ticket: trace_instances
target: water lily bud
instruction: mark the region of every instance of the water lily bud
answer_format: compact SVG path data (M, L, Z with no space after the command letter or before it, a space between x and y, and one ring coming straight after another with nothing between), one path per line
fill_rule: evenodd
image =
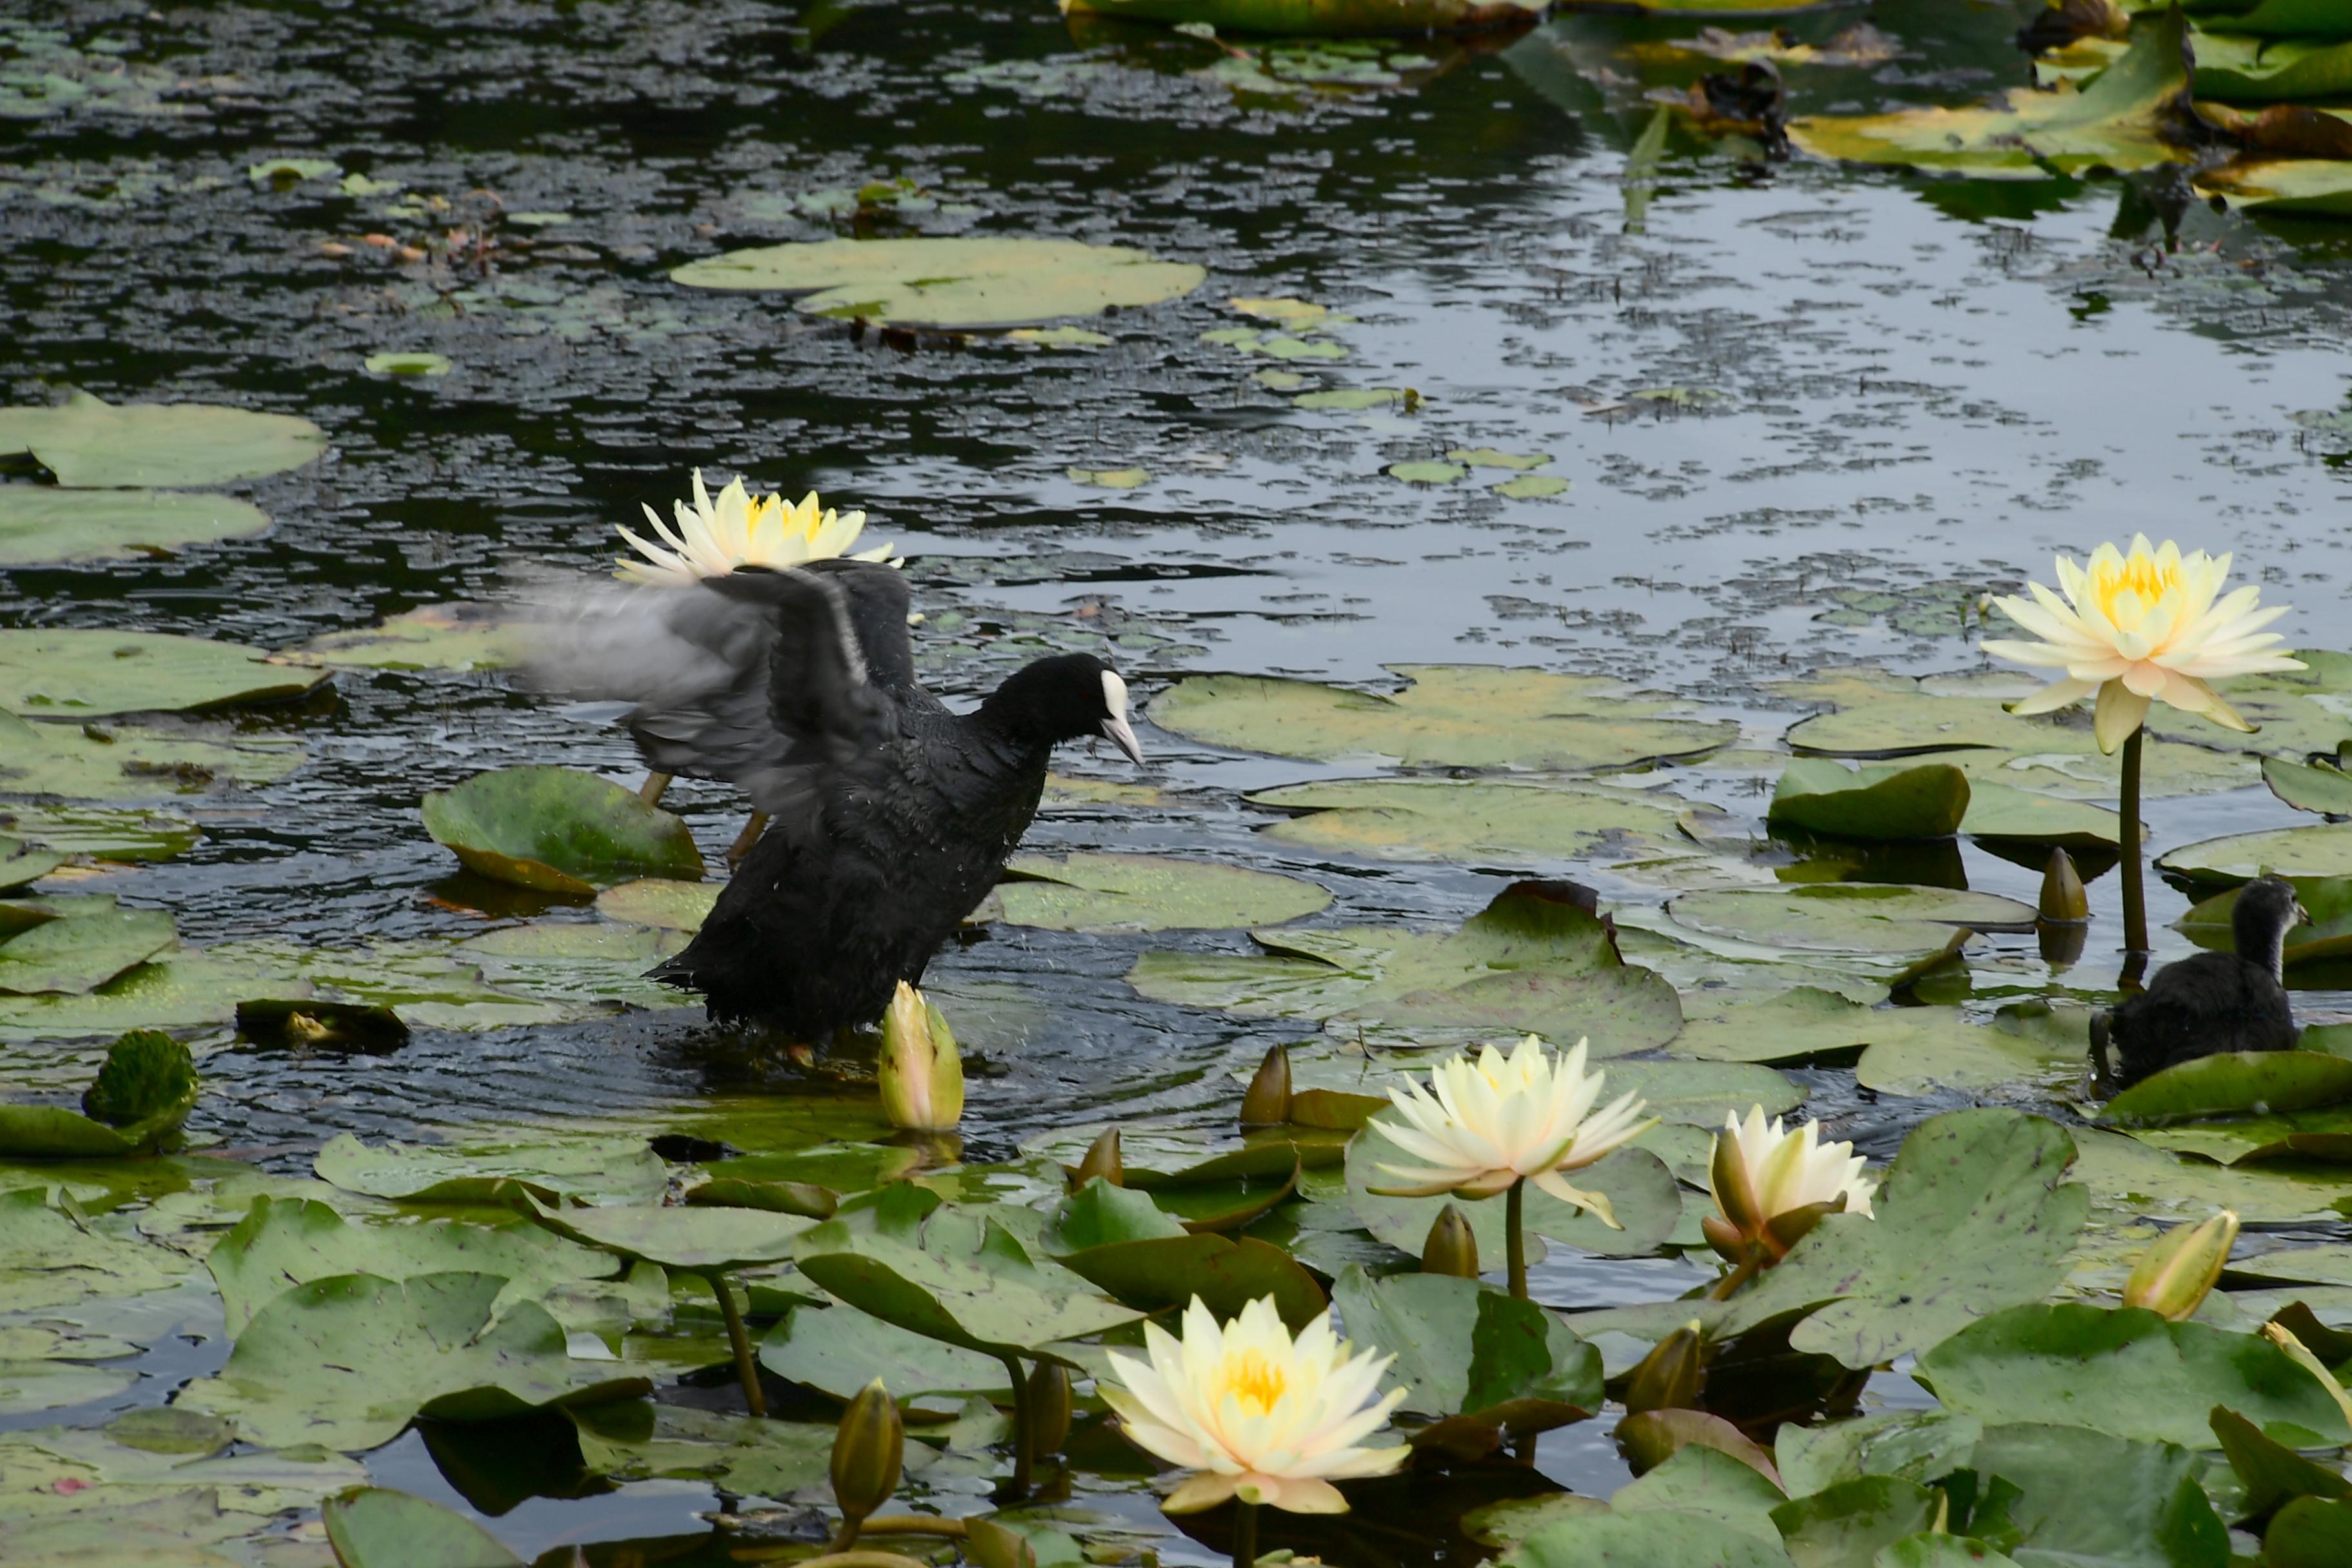
M1034 1551L1027 1538L990 1518L973 1517L964 1520L966 1533L963 1547L964 1554L976 1568L1035 1568Z
M1759 1105L1744 1120L1732 1114L1715 1140L1709 1177L1717 1212L1702 1219L1702 1233L1716 1250L1735 1265L1747 1264L1752 1254L1767 1264L1778 1261L1827 1214L1850 1211L1870 1215L1874 1184L1864 1175L1867 1161L1853 1154L1850 1142L1820 1143L1817 1122L1788 1128L1777 1118L1768 1124Z
M1239 1120L1244 1128L1276 1126L1286 1122L1292 1090L1290 1066L1286 1047L1276 1046L1269 1048L1243 1100Z
M1629 1415L1668 1408L1694 1409L1704 1377L1704 1342L1700 1322L1694 1321L1661 1340L1628 1376L1623 1401Z
M886 1015L878 1077L884 1112L893 1126L913 1130L945 1131L956 1128L962 1113L964 1095L962 1066L955 1039L943 1016L917 989L901 981Z
M2240 1226L2239 1215L2226 1208L2199 1225L2176 1226L2152 1245L2135 1266L2124 1289L2124 1305L2148 1309L2178 1322L2193 1315L2221 1276Z
M1474 1231L1459 1207L1452 1202L1445 1204L1429 1229L1422 1258L1422 1272L1475 1279L1480 1273L1477 1244Z
M1083 1189L1089 1181L1100 1177L1108 1185L1124 1187L1124 1173L1119 1131L1115 1125L1099 1133L1069 1177L1070 1189L1074 1192Z
M862 1521L894 1493L900 1479L904 1445L904 1427L898 1408L878 1376L856 1396L841 1417L831 1456L831 1479L837 1503L847 1521Z
M2064 924L2086 921L2089 917L2087 892L2073 860L2063 847L2053 847L2044 874L2037 908L2040 921Z
M1028 1408L1032 1453L1043 1455L1058 1452L1068 1438L1073 1415L1072 1381L1067 1368L1059 1363L1040 1360L1028 1380Z

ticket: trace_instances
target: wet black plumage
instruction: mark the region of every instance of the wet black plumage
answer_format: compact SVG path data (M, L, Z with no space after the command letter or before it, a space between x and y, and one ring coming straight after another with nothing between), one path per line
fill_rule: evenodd
M1105 734L1139 760L1121 680L1103 661L1084 654L1041 658L1012 675L971 714L956 715L916 680L907 626L908 590L902 574L882 565L836 562L782 572L741 571L688 586L611 587L579 604L542 662L551 682L573 692L634 700L626 722L653 768L733 779L770 821L694 941L651 975L704 994L712 1016L758 1019L808 1040L878 1017L899 981L919 982L931 955L991 889L1035 813L1055 745Z
M2282 976L2285 931L2309 918L2290 882L2269 876L2245 884L2232 908L2233 952L2205 952L2168 965L2157 973L2144 992L2092 1018L2094 1065L2104 1071L2110 1045L2116 1058L2114 1074L2118 1089L2127 1087L2169 1066L2213 1053L2291 1049L2300 1037Z

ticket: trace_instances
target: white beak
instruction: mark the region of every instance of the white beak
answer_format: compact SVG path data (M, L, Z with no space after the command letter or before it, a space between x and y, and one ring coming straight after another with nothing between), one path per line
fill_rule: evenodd
M1115 716L1104 721L1101 726L1102 732L1113 741L1130 761L1139 765L1145 761L1139 741L1125 716Z

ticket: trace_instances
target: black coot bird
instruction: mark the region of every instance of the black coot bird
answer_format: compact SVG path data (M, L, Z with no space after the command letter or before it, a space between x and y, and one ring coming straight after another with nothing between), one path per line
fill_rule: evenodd
M875 564L829 560L782 571L745 569L686 586L609 586L575 599L536 663L541 681L574 694L633 701L626 722L651 768L735 781L770 821L690 945L651 972L652 978L703 994L712 1017L755 1019L812 1042L878 1017L900 981L919 982L932 954L992 889L1035 813L1055 745L1103 735L1140 763L1122 679L1102 660L1083 653L1040 658L1009 677L970 714L956 715L916 680L908 628L908 589L902 572Z
M2243 886L2231 914L2234 952L2205 952L2167 965L2142 992L2091 1019L2093 1068L2104 1080L2109 1076L2108 1047L2112 1042L2117 1061L2113 1072L2117 1088L2126 1088L2168 1067L2205 1055L2225 1052L2284 1050L2296 1047L2300 1034L2283 980L2284 935L2291 926L2310 921L2292 884L2278 877L2263 877Z

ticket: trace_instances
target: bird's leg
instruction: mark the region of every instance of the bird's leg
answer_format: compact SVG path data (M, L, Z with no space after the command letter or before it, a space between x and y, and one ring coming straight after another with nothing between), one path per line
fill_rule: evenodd
M649 805L658 804L673 779L674 775L668 773L656 771L649 773L638 794L640 799Z
M2100 1012L2093 1015L2089 1024L2089 1059L2095 1089L2104 1098L2112 1098L2116 1091L2114 1069L2109 1058L2110 1028L2108 1014Z
M769 820L766 814L755 811L727 852L726 857L730 868L739 866L760 838Z

